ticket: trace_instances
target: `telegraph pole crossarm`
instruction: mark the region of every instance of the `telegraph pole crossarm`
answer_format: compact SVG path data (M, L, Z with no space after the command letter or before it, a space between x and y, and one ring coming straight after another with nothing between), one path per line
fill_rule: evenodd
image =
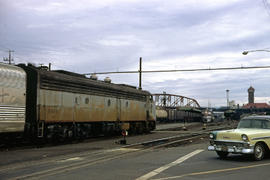
M3 58L3 61L8 61L8 64L11 64L12 61L14 61L12 57L11 58L11 53L16 51L12 50L9 50L8 53L9 51L9 57L7 58Z

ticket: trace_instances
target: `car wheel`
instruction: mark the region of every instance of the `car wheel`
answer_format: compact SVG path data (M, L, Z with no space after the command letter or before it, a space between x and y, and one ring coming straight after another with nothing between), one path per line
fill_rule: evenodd
M229 153L228 152L220 151L216 151L216 152L221 159L225 159L228 155Z
M255 145L254 150L254 159L258 161L263 159L265 155L265 149L263 144L259 143Z

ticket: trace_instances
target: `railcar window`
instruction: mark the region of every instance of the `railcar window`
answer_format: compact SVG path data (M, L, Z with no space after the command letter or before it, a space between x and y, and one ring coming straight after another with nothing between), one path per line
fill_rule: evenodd
M126 107L128 107L128 100L126 103Z
M79 98L77 97L75 97L75 102L78 106L80 102L79 103Z
M85 104L89 104L89 98L86 98L85 100Z
M112 105L111 104L110 98L108 101L108 106Z

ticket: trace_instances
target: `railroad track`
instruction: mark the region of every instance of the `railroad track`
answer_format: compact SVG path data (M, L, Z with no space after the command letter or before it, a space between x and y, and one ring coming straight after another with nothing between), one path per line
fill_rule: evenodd
M52 157L40 160L36 160L27 162L11 164L10 165L0 166L0 175L1 179L38 179L51 176L58 174L64 173L68 171L72 171L77 169L87 167L98 163L102 163L116 159L124 157L131 154L142 153L158 148L177 146L193 142L201 138L208 137L209 132L213 130L221 129L223 128L211 128L211 129L199 131L195 133L193 133L165 138L128 145L123 146L119 148L112 149L106 150L101 150L93 152L86 152L74 153L70 155L64 155L56 157ZM29 170L33 168L38 169L36 171Z
M208 137L208 136L211 131L232 128L232 126L222 126L220 127L213 127L209 128L209 127L205 130L200 130L195 132L187 133L179 135L169 137L165 138L157 139L149 141L137 143L138 144L133 144L125 146L125 147L130 148L135 148L142 147L146 148L149 147L154 148L167 147L171 146L184 144L195 139Z
M100 141L105 140L115 140L120 138L122 136L117 135L111 136L107 136L103 135L88 137L90 138L80 139L71 139L63 141L54 141L56 142L48 141L37 141L35 142L25 139L20 135L21 136L14 136L7 138L0 138L0 152L3 151L21 150L25 149L38 148L50 147L54 146L71 144L82 143L87 143ZM182 129L178 127L179 128L169 128L170 131L178 131ZM164 130L160 130L160 132L164 132ZM209 126L208 129L212 127L210 126ZM206 129L205 133L207 131Z

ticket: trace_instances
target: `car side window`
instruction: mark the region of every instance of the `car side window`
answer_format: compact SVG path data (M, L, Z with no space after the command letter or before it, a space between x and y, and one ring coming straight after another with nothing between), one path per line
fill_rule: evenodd
M249 120L241 120L239 124L238 128L251 128L251 121Z
M254 122L253 120L253 123L252 127L254 128L258 128L258 129L262 128L262 121L255 120Z
M270 121L262 121L262 128L265 129L270 129Z

